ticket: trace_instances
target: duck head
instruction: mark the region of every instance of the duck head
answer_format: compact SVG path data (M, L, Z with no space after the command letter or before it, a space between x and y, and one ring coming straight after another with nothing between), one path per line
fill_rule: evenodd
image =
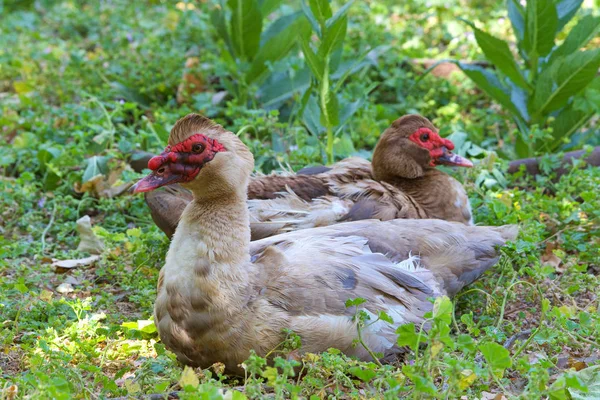
M391 180L396 177L413 179L422 176L425 170L440 165L450 165L466 167L473 167L472 162L452 152L454 145L450 140L440 137L438 131L428 119L418 115L406 115L393 122L391 126L381 135L373 155L373 174L377 180Z
M209 119L197 114L190 114L176 122L170 133L168 142L169 144L161 154L149 160L148 167L152 172L134 185L131 190L135 193L148 192L163 186L178 183L193 192L196 199L245 193L248 181L254 162L252 154L236 135L226 130Z

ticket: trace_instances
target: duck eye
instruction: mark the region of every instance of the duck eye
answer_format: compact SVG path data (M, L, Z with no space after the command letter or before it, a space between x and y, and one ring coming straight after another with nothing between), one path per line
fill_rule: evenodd
M427 133L425 133L420 136L420 140L423 142L425 142L429 140L429 134Z
M163 174L165 171L165 167L163 166L164 167L160 167L156 172L159 174Z
M195 153L199 153L203 152L204 148L203 144L197 143L192 146L192 152Z

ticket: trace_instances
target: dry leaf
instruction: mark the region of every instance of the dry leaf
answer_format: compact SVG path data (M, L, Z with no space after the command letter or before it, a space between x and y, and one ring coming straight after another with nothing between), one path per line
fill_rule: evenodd
M59 293L63 294L67 294L73 292L74 290L73 286L69 283L62 282L57 288L56 291Z
M99 198L112 198L122 194L134 184L131 182L123 183L119 181L121 174L126 167L125 163L121 162L118 167L112 170L107 177L103 174L99 174L94 176L84 183L83 184L75 183L74 190L78 193L83 193L87 192Z
M545 251L541 258L542 265L547 265L561 272L563 271L559 267L562 261L553 251L557 245L553 243L549 243L546 247Z
M65 272L71 269L76 268L82 266L86 266L91 265L100 258L97 254L92 256L80 259L59 260L55 260L52 264L52 266L55 266L57 272Z
M18 386L13 384L13 385L8 386L4 391L4 395L2 397L7 399L8 400L12 400L16 398L18 394Z
M177 90L176 99L178 104L182 104L191 98L191 95L203 92L205 89L204 79L200 70L200 61L198 57L189 57L185 63L182 81L179 85Z
M87 252L91 254L101 254L104 249L104 245L103 240L96 236L92 229L90 217L86 215L78 220L77 219L77 224L76 229L80 236L80 242L77 249L78 251Z
M199 379L192 368L188 366L185 366L181 376L178 383L183 388L189 385L195 388L199 385Z

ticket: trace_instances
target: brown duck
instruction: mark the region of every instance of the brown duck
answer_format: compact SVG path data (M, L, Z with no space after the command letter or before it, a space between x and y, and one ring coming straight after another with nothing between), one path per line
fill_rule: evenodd
M248 190L252 235L253 240L288 231L330 225L340 222L376 218L384 221L401 218L432 218L471 224L472 220L470 205L465 191L460 182L434 167L441 164L464 166L472 166L471 162L451 152L454 147L452 141L440 137L436 128L424 117L417 115L406 115L393 123L382 135L374 151L372 164L362 158L348 158L329 167L310 167L299 171L297 175L276 175L256 176L251 179ZM183 210L192 198L191 193L177 184L164 190L148 193L145 198L155 222L170 238L174 232Z
M372 351L382 353L384 359L392 359L402 351L396 344L395 328L409 322L420 324L432 306L428 298L454 294L477 278L498 260L496 247L515 237L516 227L480 227L432 219L383 221L371 220L342 223L327 227L300 230L250 242L250 216L247 204L247 190L253 165L253 155L236 135L197 115L189 115L176 123L170 135L168 152L150 161L152 173L134 185L133 192L147 192L162 186L179 183L192 193L192 199L185 207L159 276L154 318L162 341L184 364L206 368L215 362L223 362L228 373L242 374L241 364L249 355L252 348L262 357L284 340L283 328L291 329L302 338L302 352L321 352L333 347L365 361L371 357L363 347L354 345L357 338L354 310L345 307L346 300L359 297L366 299L365 310L372 315L384 310L394 319L393 325L382 321L363 328L361 337Z

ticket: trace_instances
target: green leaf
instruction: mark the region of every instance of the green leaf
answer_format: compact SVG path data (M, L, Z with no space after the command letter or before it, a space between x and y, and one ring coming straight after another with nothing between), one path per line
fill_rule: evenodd
M584 384L585 391L581 388L567 388L573 400L600 399L600 365L596 365L581 370L577 372L578 377Z
M268 26L263 32L261 36L261 40L260 44L262 48L268 41L284 32L292 24L299 18L302 16L302 12L298 11L293 13L285 15L272 22ZM305 25L309 22L304 21Z
M321 37L322 32L319 23L315 17L309 6L307 5L305 0L301 0L301 7L304 14L310 23L314 31L317 33L318 37Z
M544 70L537 81L533 101L533 111L539 116L551 112L560 108L566 104L572 96L578 93L591 83L597 72L600 62L600 49L596 49L576 53L557 59L551 67Z
M438 320L443 322L446 324L450 324L452 319L452 314L453 306L451 300L446 296L443 296L436 298L433 307L432 313L434 320Z
M542 141L538 147L543 147L546 151L551 152L559 148L565 138L570 138L593 116L593 112L589 113L575 109L573 106L569 106L560 111L550 126L553 129L552 134L554 138L553 143L549 144Z
M378 315L379 319L380 319L391 324L395 323L394 322L392 318L384 311L379 311Z
M345 307L349 307L358 306L363 304L367 301L363 298L357 298L353 299L350 299L346 300L345 305Z
M512 102L509 95L495 75L490 71L476 65L471 65L462 63L458 63L458 65L465 74L471 79L485 92L497 102L512 113L516 117L520 117L520 112Z
M398 335L397 342L398 346L408 346L411 350L416 351L417 347L418 334L415 330L415 323L410 323L399 326L396 330L396 334Z
M494 37L470 24L474 30L477 43L484 53L487 59L517 85L528 90L529 86L524 78L517 64L514 59L513 55L509 48L507 42Z
M320 120L321 113L318 105L317 101L314 96L311 96L308 101L303 114L303 123L310 133L315 136L320 136L326 129L321 125ZM348 304L348 302L345 303Z
M246 76L246 83L252 83L263 77L268 70L268 63L272 63L278 61L288 54L295 44L295 39L297 35L306 36L309 31L309 27L308 22L304 19L297 18L283 31L273 37L261 47L256 55Z
M310 45L309 38L302 35L299 39L304 56L306 62L312 73L319 82L322 80L323 72L324 68L322 60L314 53Z
M584 0L563 0L557 2L556 6L558 18L558 22L557 31L560 31L572 18L576 13L581 6Z
M524 39L525 25L525 11L523 7L518 0L507 0L507 4L508 14L516 38L519 43Z
M235 53L227 27L225 16L222 8L217 7L212 10L210 16L212 24L218 34L224 42L230 54L235 58Z
M347 370L351 373L351 374L360 379L364 382L368 382L372 380L376 375L376 372L370 369L363 369L359 367L352 367Z
M319 104L321 112L321 124L328 128L337 126L339 123L339 106L336 93L330 90L329 70L329 58L326 57L319 89Z
M351 0L347 2L343 5L343 6L339 8L337 12L327 21L326 26L328 28L335 24L340 19L346 15L349 9L353 4L355 0Z
M462 351L467 354L474 353L476 349L476 346L474 341L472 337L466 334L463 334L459 335L456 341L457 347Z
M239 58L251 61L258 51L260 42L260 37L262 30L262 15L257 0L228 0L227 4L231 10L231 34L233 46Z
M310 8L314 16L317 20L322 27L328 19L332 17L332 11L328 0L309 0Z
M483 355L490 367L495 376L501 377L505 369L512 367L512 362L509 351L505 348L497 343L492 342L488 342L477 346Z
M259 3L260 10L263 17L266 17L277 9L281 5L282 1L283 0L260 0Z
M526 10L526 21L524 38L523 43L523 47L530 55L530 59L542 56L546 56L552 49L554 45L554 39L558 22L557 11L553 0L528 0Z
M277 108L280 103L290 98L297 92L304 92L309 88L311 75L308 67L296 72L291 76L286 72L272 75L269 79L259 90L258 95L260 98L262 106L266 108Z
M94 156L86 160L87 165L82 178L82 184L88 181L95 176L101 174L106 174L107 170L107 165L108 157L104 156Z
M581 19L575 27L571 30L563 43L553 51L547 64L552 64L558 57L569 55L577 51L588 43L591 39L595 37L600 27L600 17L595 17L591 15L587 15Z
M346 34L347 28L347 17L342 17L344 18L339 19L336 23L332 25L324 31L324 36L318 51L318 55L321 59L331 55L334 51L342 46Z

